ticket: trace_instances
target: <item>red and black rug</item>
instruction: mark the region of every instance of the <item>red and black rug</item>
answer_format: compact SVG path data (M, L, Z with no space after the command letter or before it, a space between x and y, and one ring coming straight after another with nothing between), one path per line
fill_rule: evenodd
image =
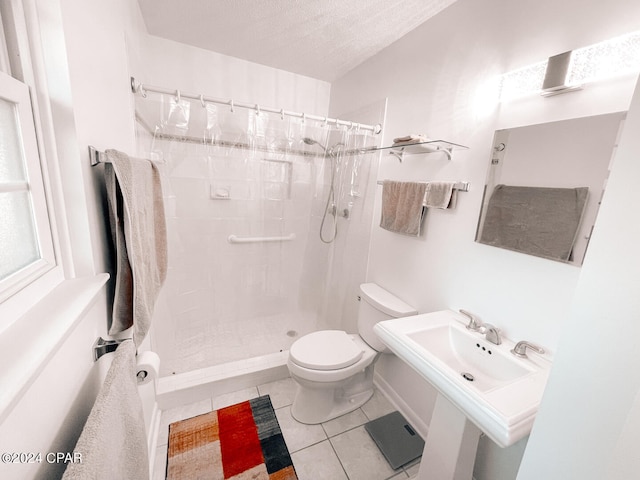
M298 480L271 402L270 397L266 395L212 412L170 424L166 477L169 480L209 479L214 480Z

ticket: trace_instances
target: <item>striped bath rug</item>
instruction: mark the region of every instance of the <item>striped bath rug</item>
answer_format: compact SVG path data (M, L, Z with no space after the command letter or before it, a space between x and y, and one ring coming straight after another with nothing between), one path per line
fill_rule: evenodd
M169 480L209 479L214 480L297 480L296 474L269 396L265 395L260 397L205 414L170 424L166 477Z

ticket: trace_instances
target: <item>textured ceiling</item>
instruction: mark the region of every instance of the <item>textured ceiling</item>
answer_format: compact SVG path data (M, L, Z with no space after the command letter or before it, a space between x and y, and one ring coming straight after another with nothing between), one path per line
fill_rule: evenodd
M149 33L154 35L269 66L327 81L333 81L412 30L454 2L455 0L153 0L138 0Z

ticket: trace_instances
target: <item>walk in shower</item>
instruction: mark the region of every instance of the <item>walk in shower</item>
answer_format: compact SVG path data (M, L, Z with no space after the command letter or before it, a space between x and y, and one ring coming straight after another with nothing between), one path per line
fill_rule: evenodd
M355 124L340 124L282 113L270 113L260 109L216 104L178 94L145 93L136 95L138 154L157 162L162 176L169 245L169 273L158 302L151 335L152 348L162 359L161 377L285 351L297 337L318 329L349 328L345 317L353 307L358 282L365 281L366 253L371 225L378 155L374 148L380 136Z

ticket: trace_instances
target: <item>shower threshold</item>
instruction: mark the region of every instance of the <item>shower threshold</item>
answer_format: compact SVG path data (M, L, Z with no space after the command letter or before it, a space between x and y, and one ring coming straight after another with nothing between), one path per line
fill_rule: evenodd
M159 410L164 410L222 394L239 390L260 384L287 378L289 374L287 366L288 351L276 353L255 357L159 378L156 390L156 398Z

